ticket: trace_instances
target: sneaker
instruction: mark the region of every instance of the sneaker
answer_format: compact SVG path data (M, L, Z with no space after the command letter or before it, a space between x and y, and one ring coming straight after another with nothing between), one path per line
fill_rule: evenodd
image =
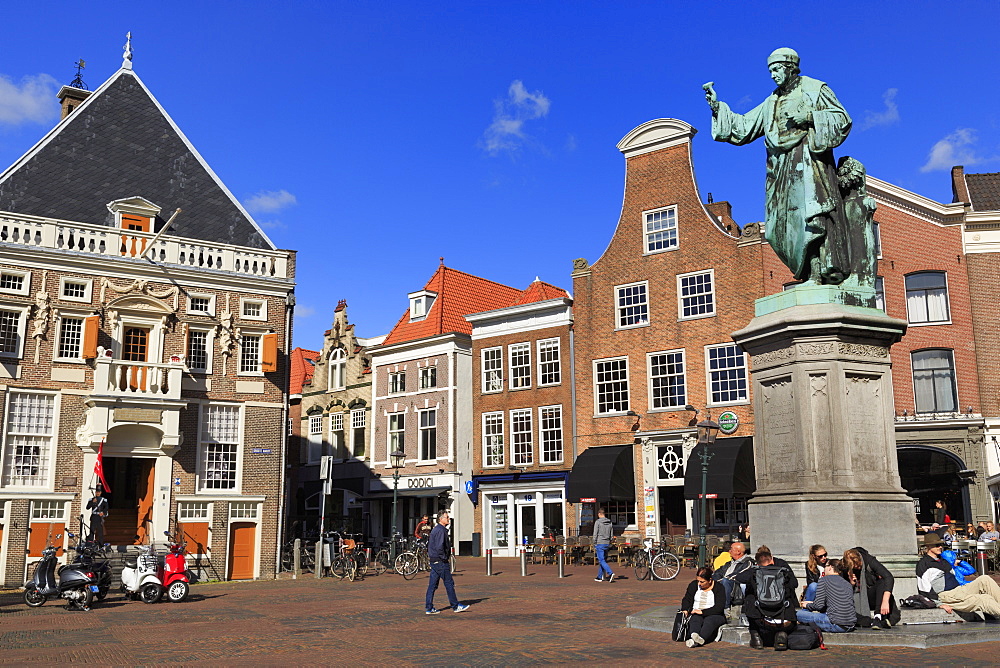
M595 578L595 582L604 582L604 579L601 577L597 577L599 578Z
M441 611L435 608L431 608L431 609L425 611L425 614L430 615L439 614Z
M615 575L616 574L612 573L609 578L608 581L609 583L614 581L615 577Z
M700 646L705 644L705 639L697 633L691 633L691 640L694 642L695 646Z
M453 609L455 613L458 613L463 612L467 610L471 607L467 604L460 604L456 606Z
M691 638L687 640L686 639L685 643L688 648L692 648L696 646L696 644L693 638Z

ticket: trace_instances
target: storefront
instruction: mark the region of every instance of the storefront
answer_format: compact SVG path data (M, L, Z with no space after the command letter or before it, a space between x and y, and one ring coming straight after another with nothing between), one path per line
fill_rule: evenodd
M568 514L565 497L566 472L553 473L534 473L476 477L474 482L478 485L484 549L493 549L494 556L517 556L517 546L524 544L525 540L566 535Z
M581 502L580 514L575 533L579 535L591 535L597 510L603 507L614 524L615 535L637 531L635 474L633 456L633 444L591 447L579 455L569 475L566 499L572 503Z
M735 534L740 526L747 523L747 501L756 489L756 481L753 454L753 437L718 438L710 448L711 457L708 461L707 473L703 474L700 454L705 446L700 444L693 449L688 457L686 475L684 481L684 497L692 503L692 534L700 528L701 496L705 493L706 503L707 532L713 534Z

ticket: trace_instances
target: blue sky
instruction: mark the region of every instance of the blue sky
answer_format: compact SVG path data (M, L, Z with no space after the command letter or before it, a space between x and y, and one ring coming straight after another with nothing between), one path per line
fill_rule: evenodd
M523 289L537 276L568 289L573 258L599 258L618 222L625 161L614 145L634 127L651 119L674 116L700 129L694 140L695 173L703 196L729 200L740 225L763 218L764 146L736 147L714 142L700 84L714 80L718 95L740 112L756 106L773 88L764 63L771 49L787 45L800 51L803 73L828 82L856 122L841 152L860 158L871 174L940 201L951 201L949 167L965 163L967 172L1000 171L1000 100L996 38L998 3L869 2L865 3L469 2L434 3L300 2L173 2L154 7L149 3L12 3L4 9L5 35L0 45L0 164L9 165L58 120L55 90L72 79L77 58L88 61L83 78L93 90L119 68L125 31L132 30L135 70L236 196L246 203L279 247L299 250L295 345L318 348L338 299L347 299L359 336L385 334L406 308L406 293L420 289L443 256L449 266Z

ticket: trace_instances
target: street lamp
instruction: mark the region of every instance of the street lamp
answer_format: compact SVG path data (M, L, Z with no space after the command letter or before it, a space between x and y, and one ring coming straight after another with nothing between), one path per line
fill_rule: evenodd
M397 524L398 483L400 476L399 470L405 465L405 453L400 450L396 450L389 454L390 466L393 470L393 480L394 484L393 491L393 516L392 520L393 536L390 542L390 558L394 563L396 546L395 535L398 531Z
M708 450L714 443L721 426L711 419L711 413L706 410L706 419L697 423L698 435L698 441L702 446L699 456L702 466L702 477L700 515L700 526L698 556L699 566L707 566L706 524L707 506L707 484L708 464L714 454Z

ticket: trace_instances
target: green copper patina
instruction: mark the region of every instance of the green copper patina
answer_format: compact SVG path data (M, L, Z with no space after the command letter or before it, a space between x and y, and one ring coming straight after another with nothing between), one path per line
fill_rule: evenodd
M872 222L876 202L865 193L865 169L859 161L846 157L835 165L833 152L848 136L853 121L825 82L800 75L798 54L790 48L779 48L768 57L768 67L777 88L762 104L743 115L733 112L727 104L718 100L711 82L703 86L713 114L712 135L715 140L742 146L764 136L768 156L766 183L766 238L780 258L791 270L797 279L809 284L841 285L844 289L865 294L857 305L872 306L875 275L875 243Z

